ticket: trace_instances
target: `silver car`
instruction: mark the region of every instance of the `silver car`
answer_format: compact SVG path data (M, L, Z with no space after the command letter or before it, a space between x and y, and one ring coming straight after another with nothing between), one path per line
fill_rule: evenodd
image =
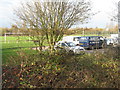
M68 42L60 41L55 45L55 49L59 50L63 50L62 49L66 51L67 52L73 52L75 54L79 54L83 51L84 51L86 50L82 47L78 45L76 45L72 42Z

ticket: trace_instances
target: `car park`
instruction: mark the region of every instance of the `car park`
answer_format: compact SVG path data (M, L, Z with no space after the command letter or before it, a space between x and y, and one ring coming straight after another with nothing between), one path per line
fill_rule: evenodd
M76 46L73 42L68 42L60 41L55 45L55 49L58 50L65 50L67 52L71 52L75 54L79 54L83 51L85 51L85 49L77 44Z

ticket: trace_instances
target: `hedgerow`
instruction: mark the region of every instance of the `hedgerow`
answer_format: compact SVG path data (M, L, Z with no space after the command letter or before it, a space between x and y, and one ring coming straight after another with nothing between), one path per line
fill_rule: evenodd
M35 54L29 55L26 53L22 51L17 53L19 55L17 56L13 56L10 58L9 59L9 63L6 63L3 67L2 79L3 79L2 83L2 87L5 88L120 88L120 69L119 67L120 63L120 59L118 55L120 54L118 51L119 48L115 49L108 49L104 52L96 52L89 54L90 53L86 53L83 55L70 55L64 52L58 52L54 54L50 54L46 52ZM116 53L116 54L114 53L115 51Z

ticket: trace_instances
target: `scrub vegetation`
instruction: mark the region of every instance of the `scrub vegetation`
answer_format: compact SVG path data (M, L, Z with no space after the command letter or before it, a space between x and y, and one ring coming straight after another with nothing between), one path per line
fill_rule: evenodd
M97 51L93 53L89 54L87 53L83 55L69 55L68 53L62 52L58 52L55 54L51 54L46 51L47 52L39 53L37 51L37 54L35 53L28 54L28 53L22 50L16 53L17 54L16 56L12 56L9 58L9 62L3 65L3 74L2 79L3 77L3 82L2 84L3 88L120 88L119 86L120 82L120 67L119 69L120 61L120 55L119 57L120 52L120 48L118 47L114 48L106 49L106 51L104 53L98 52Z

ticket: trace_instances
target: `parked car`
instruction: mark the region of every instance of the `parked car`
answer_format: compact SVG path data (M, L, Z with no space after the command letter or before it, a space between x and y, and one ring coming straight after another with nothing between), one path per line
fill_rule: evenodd
M101 36L82 36L81 38L80 36L79 42L80 46L85 48L88 49L101 48L103 47L103 45L105 42L104 38Z
M82 52L80 51L85 51L85 49L77 44L76 46L73 42L68 42L60 41L55 45L55 49L60 50L65 50L66 52L70 52L76 54L80 54Z
M118 45L118 38L107 38L106 41L108 46L112 45L113 46Z
M108 38L106 39L107 45L113 45L113 39Z

